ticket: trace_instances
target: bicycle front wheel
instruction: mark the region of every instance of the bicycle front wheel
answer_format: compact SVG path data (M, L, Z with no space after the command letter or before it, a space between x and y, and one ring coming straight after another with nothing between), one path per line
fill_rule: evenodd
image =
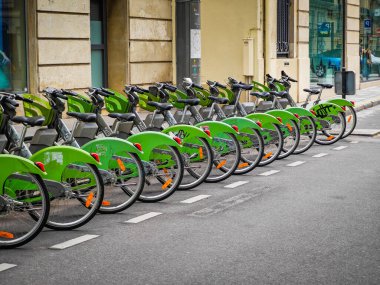
M48 218L50 206L48 193L45 185L41 178L37 175L28 173L16 173L11 175L6 179L2 189L0 189L0 247L1 249L18 247L27 243L34 239L42 230Z
M71 230L82 226L89 222L94 217L102 203L104 194L104 185L99 171L95 165L79 162L72 162L66 166L62 173L60 182L55 181L45 180L49 192L51 209L48 221L47 220L46 227L56 230Z
M309 149L313 144L315 140L317 133L316 126L313 117L309 117L305 116L307 117L301 117L300 120L299 124L300 128L300 140L298 145L296 149L293 153L295 154L299 154L303 153Z
M342 138L345 138L349 136L354 130L356 126L357 122L357 116L356 112L354 108L350 106L347 106L346 109L344 116L345 116L346 122L346 128Z
M228 133L222 133L214 135L211 145L213 152L213 166L209 176L205 181L211 183L219 182L224 180L231 176L235 171L239 165L241 154L240 144L234 134Z
M346 120L343 114L344 113L339 113L337 116L333 115L330 116L319 121L321 122L322 128L317 132L317 136L315 140L316 143L323 145L330 145L336 142L340 139L341 139L345 131L346 127Z
M291 120L284 126L282 126L283 131L284 143L282 150L282 151L278 157L278 159L282 159L287 157L293 153L296 149L298 146L300 139L300 132L298 124L295 121Z
M124 156L113 155L110 169L106 171L102 170L100 172L102 176L105 189L102 205L99 209L99 212L103 214L109 214L124 211L135 203L143 191L145 182L145 174L142 162L136 153L129 153Z
M264 143L264 151L262 159L260 163L259 162L259 166L263 166L267 165L271 163L277 159L281 152L283 147L284 141L280 127L276 124L273 124L273 126L274 130L268 129L264 129L263 133Z

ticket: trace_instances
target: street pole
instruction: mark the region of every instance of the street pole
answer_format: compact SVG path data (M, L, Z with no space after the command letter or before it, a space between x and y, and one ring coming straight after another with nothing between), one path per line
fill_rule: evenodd
M342 76L342 98L345 99L346 99L346 95L347 91L346 88L346 17L346 0L342 0L343 4L343 40L342 65L342 70L341 68Z

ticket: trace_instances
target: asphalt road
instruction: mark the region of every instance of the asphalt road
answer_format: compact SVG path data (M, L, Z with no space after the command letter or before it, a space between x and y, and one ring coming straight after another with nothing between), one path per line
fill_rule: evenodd
M331 146L314 146L307 153L278 161L267 167L257 169L248 175L232 177L223 183L202 185L194 190L177 192L167 200L156 204L146 204L138 203L124 213L113 215L99 215L89 224L78 230L67 232L44 231L37 239L19 249L0 251L0 268L3 263L13 264L18 266L0 272L0 284L239 284L380 284L380 137L350 137ZM369 111L363 111L359 117L358 128L380 128L380 106ZM94 239L63 250L54 250L49 247L84 235L100 235ZM129 220L151 212L162 213L139 223L124 223ZM185 200L199 195L211 195L194 203L180 203ZM231 189L224 187L240 181L246 183ZM259 175L272 170L280 171L268 176ZM297 166L286 166L296 161L303 161ZM318 158L313 156L322 153L328 154Z

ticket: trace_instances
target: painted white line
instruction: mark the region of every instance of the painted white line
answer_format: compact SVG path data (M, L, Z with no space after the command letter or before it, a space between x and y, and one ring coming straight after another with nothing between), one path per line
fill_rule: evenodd
M259 175L263 176L267 176L280 172L279 170L271 170L260 174Z
M3 271L4 271L17 266L17 265L14 264L2 263L0 265L0 272Z
M163 213L155 212L149 212L149 213L133 218L125 222L126 223L131 223L135 224L146 220L162 214Z
M329 155L326 153L321 153L317 154L311 157L318 158L323 157Z
M232 183L228 185L224 186L224 188L235 188L242 185L249 183L249 181L238 181L233 183Z
M305 161L298 161L291 163L286 166L288 166L293 167L301 165L305 163Z
M358 141L352 141L349 143L354 144L358 144L360 142Z
M341 150L342 150L348 147L346 146L340 146L335 148L333 149L338 151Z
M99 235L84 235L77 238L72 239L62 243L51 246L50 249L55 249L62 250L79 244L93 239L99 237Z
M183 203L188 204L194 203L201 200L205 199L211 196L212 195L200 195L193 197L182 201L179 203Z

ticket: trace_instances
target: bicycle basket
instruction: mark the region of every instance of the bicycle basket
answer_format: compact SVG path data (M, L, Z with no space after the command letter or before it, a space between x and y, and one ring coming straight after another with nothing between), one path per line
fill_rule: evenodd
M106 89L114 93L115 94L105 98L106 108L106 110L110 113L127 113L131 112L130 107L131 109L131 105L126 95L120 93L110 89Z
M86 113L90 113L94 112L94 108L95 108L93 104L89 98L83 95L79 94L76 96L67 95L68 97L68 111L71 112Z
M187 97L187 95L182 91L178 89L174 92L167 91L167 92L169 95L169 100L172 105L176 108L179 109L184 109L185 105L184 103L180 103L179 104L178 99L186 99Z
M48 101L47 101L42 98L35 95L29 94L23 94L23 97L29 99L33 100L33 103L28 103L24 101L23 104L25 116L29 117L42 116L46 119L45 120L43 125L45 126L50 124L53 118L53 111Z

